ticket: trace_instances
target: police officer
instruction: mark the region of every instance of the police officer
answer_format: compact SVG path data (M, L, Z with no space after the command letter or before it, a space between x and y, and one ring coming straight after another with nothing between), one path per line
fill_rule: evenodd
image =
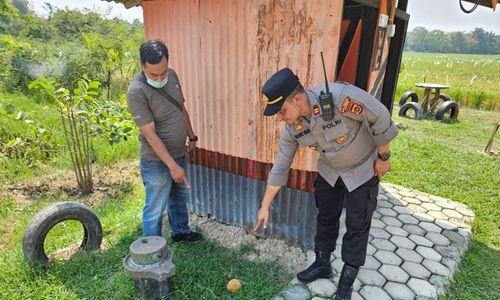
M365 263L367 245L372 216L377 204L379 179L391 169L389 143L398 133L397 128L391 120L388 110L376 99L361 89L346 83L337 82L328 84L333 95L333 119L324 118L325 111L332 108L325 104L321 106L318 97L325 86L319 86L305 90L296 75L287 67L274 74L264 85L262 89L263 97L267 104L264 112L265 116L279 115L281 119L287 123L281 134L279 149L275 162L269 174L267 185L257 219L256 230L268 223L270 206L280 187L286 184L290 167L298 146L309 147L319 152L317 168L318 173L315 185L315 199L318 210L315 249L316 258L313 264L303 271L297 274L297 278L306 284L320 278L329 278L332 274L330 257L335 248L342 208L346 208L346 230L342 244L342 259L344 263L337 289L336 299L351 299L352 285L357 275L359 267Z

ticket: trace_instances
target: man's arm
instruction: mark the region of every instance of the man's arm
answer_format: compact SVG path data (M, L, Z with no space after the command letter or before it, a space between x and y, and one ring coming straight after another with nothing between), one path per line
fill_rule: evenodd
M154 121L145 125L139 127L141 132L147 140L153 150L169 169L171 173L173 180L177 183L183 182L189 189L190 185L182 167L179 166L172 157L163 143L156 132Z

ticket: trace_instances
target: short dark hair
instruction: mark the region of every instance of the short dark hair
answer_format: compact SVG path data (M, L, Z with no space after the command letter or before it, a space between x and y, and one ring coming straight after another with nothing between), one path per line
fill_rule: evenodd
M139 51L140 55L141 64L145 65L146 63L153 64L158 64L164 56L168 62L169 56L168 49L162 40L148 40L141 44Z
M305 90L303 86L299 82L295 88L285 99L285 101L291 101L295 95L303 93L305 93Z

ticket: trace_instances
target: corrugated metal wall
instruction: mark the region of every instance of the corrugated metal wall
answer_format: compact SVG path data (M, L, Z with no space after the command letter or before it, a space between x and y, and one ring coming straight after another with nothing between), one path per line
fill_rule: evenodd
M254 224L265 186L265 177L277 151L280 132L283 124L276 119L263 117L264 104L261 98L260 89L266 79L280 68L289 67L297 74L305 87L324 83L320 53L324 53L329 78L333 81L336 66L343 1L309 0L256 0L252 1L208 0L152 0L143 2L145 32L148 39L160 38L165 41L170 51L170 65L179 75L194 129L200 139L193 163L189 166L191 183L193 187L190 208L199 214L215 216L221 222L248 227ZM296 188L283 188L273 205L270 223L265 235L276 236L307 248L312 247L314 234L316 210L312 190L314 175L316 168L316 153L310 149L300 150L296 157L288 186Z
M262 113L264 104L261 98L260 89L264 81L279 68L289 67L297 73L305 86L321 84L323 80L320 56L320 51L324 51L329 78L333 79L337 55L343 1L298 0L262 1L157 0L143 2L145 30L147 38L161 38L166 42L171 54L170 64L179 75L195 130L200 138L199 147L209 150L264 162L272 162L278 146L279 134L283 124L272 118L263 118ZM316 154L308 149L299 153L293 167L302 170L315 170Z

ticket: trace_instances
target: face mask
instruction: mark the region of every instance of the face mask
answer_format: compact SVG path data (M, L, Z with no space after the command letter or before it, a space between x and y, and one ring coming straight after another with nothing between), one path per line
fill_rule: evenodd
M167 84L168 80L168 73L167 75L164 80L163 80L159 82L151 79L146 76L147 82L149 85L155 88L162 88Z

